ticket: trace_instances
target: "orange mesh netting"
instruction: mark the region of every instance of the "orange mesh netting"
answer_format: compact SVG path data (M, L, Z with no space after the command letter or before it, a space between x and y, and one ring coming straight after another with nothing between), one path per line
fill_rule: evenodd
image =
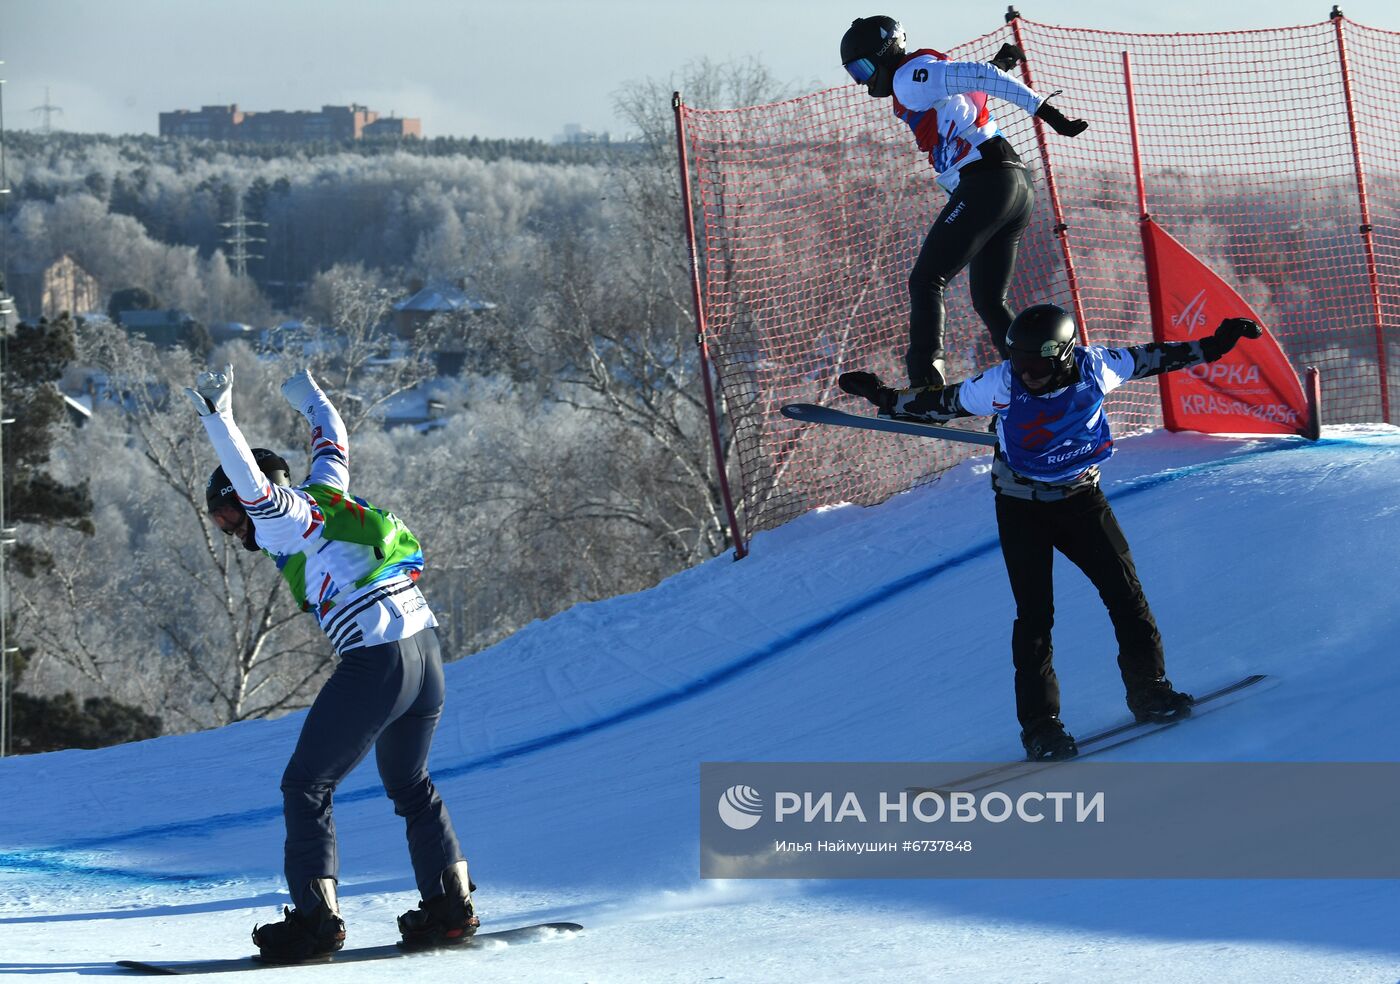
M1020 42L1028 62L1014 71L1043 95L1063 88L1054 103L1091 127L1077 139L1059 137L1011 105L993 99L992 112L1034 176L1038 198L1009 295L1012 309L1048 300L1077 312L1091 344L1125 345L1152 340L1122 52L1130 52L1149 214L1237 289L1276 335L1295 368L1320 367L1328 422L1381 421L1395 400L1396 323L1400 310L1400 35L1338 19L1304 27L1194 35L1151 35L1062 28L1020 20L948 52L953 60L988 60L1006 40ZM907 277L926 233L946 199L906 125L854 83L773 105L718 111L681 107L680 122L691 171L707 346L737 453L739 543L812 508L838 502L875 503L985 449L946 442L798 423L778 414L783 403L812 401L863 413L871 408L835 388L838 373L860 367L903 386L908 310ZM950 379L965 378L998 358L971 306L964 272L947 291L947 349ZM1116 391L1107 404L1120 433L1161 425L1157 383L1143 380ZM1052 179L1061 213L1056 215L1046 177Z

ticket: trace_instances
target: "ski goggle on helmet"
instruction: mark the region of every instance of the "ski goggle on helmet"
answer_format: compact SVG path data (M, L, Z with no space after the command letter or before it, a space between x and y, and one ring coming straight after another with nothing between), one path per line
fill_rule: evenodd
M861 58L844 65L849 75L856 83L865 84L874 76L879 67L871 58Z
M906 36L904 30L898 21L886 16L855 19L841 40L841 58L843 66L854 81L861 84L867 84L882 65L895 66L903 56Z
M1055 371L1060 362L1052 358L1012 351L1010 359L1013 372L1019 376L1028 376L1034 379L1049 378Z

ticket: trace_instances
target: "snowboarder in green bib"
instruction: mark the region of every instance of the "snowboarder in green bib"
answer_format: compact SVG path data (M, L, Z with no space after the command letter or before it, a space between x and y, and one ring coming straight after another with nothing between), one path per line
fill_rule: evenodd
M292 487L288 462L271 450L250 448L231 412L232 366L220 373L202 372L189 394L221 463L209 479L206 495L210 520L250 551L261 550L273 558L301 608L314 615L340 660L311 706L281 783L286 827L285 873L294 908L286 908L283 922L256 927L252 936L264 960L288 964L332 953L344 946L345 928L337 902L338 859L331 804L335 787L373 748L384 788L406 823L409 849L422 902L398 919L405 945L412 947L448 945L467 939L479 925L471 903L472 884L448 812L426 769L427 756L444 701L445 686L435 619L416 583L424 563L418 542L401 520L348 492L347 432L337 411L306 370L285 381L281 392L311 426L311 469L306 482Z

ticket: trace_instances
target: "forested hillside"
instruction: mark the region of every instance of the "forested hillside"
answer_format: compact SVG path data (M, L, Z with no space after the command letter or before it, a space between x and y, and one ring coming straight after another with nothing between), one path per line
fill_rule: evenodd
M28 463L59 483L88 484L91 526L22 524L20 538L45 561L14 581L15 633L28 659L22 688L36 694L104 695L159 713L167 730L202 728L305 706L331 665L328 649L309 618L298 616L271 563L230 547L204 517L203 484L216 461L181 391L206 364L236 366L235 413L252 443L282 450L302 470L307 436L276 391L281 380L305 365L316 374L351 425L352 491L399 514L424 542L428 565L422 585L440 619L446 655L457 659L574 603L641 589L725 549L726 539L700 388L667 82L632 86L621 99L641 135L627 143L584 147L470 140L334 146L269 146L68 135L21 135L8 146L13 198L6 216L12 285L22 315L37 320L37 273L65 254L98 280L105 301L123 290L191 315L200 325L301 323L291 345L250 334L249 340L158 349L100 317L74 317L48 326L73 337L65 384L86 386L95 409L88 423L58 429L46 462ZM419 283L454 284L492 308L438 315L407 339L391 333L392 305ZM779 91L759 65L720 68L701 62L684 82L713 100L751 101ZM436 401L435 427L384 427L384 412L407 394ZM228 223L242 215L264 239L241 277L227 258ZM447 376L435 354L455 352L464 368Z

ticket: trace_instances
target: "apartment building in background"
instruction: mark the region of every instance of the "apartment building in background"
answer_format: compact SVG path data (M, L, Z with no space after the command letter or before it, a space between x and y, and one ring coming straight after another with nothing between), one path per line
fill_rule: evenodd
M198 111L180 110L159 113L159 136L216 140L240 140L264 142L343 141L377 137L422 138L421 120L417 118L381 117L378 112L356 104L348 106L324 106L318 111L243 111L236 104L201 107Z

